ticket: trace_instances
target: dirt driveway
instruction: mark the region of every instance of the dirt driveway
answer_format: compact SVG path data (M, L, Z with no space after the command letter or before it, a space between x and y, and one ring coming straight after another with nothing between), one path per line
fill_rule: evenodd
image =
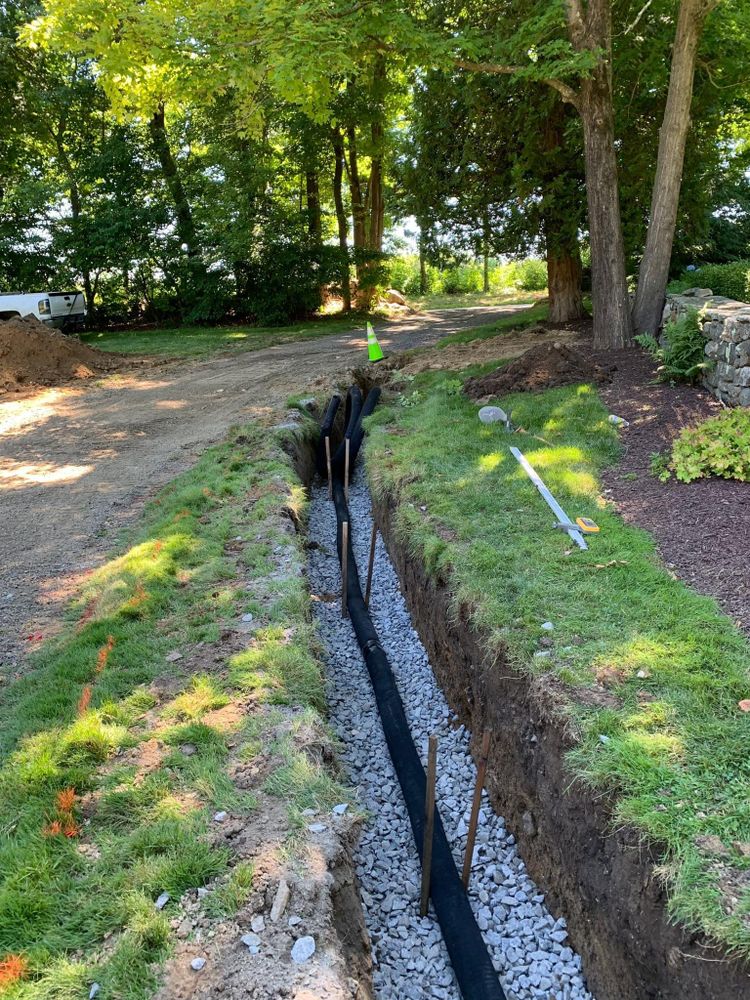
M61 610L81 577L104 557L125 520L134 513L153 490L191 465L206 446L221 439L230 426L282 407L289 394L303 392L315 379L367 360L362 329L250 353L159 365L97 387L48 389L25 399L0 402L0 675L18 671L25 653L56 630ZM486 323L523 308L506 306L447 310L403 318L379 328L378 335L386 353L430 344L452 333Z

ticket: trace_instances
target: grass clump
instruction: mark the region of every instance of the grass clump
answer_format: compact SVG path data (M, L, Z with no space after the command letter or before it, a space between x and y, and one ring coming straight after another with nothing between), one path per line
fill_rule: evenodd
M6 687L0 711L0 991L16 1000L85 997L92 981L100 982L103 996L137 1000L153 995L158 967L171 948L170 913L184 892L219 880L222 914L240 905L252 882L252 867L213 843L211 817L217 808L246 813L257 806L257 796L234 786L230 768L232 752L241 759L271 740L268 729L244 724L248 711L261 720L276 711L270 703L282 702L288 715L313 713L323 705L322 684L301 569L304 556L299 540L281 529L291 510L301 519L305 502L290 462L274 436L253 424L204 454L196 466L158 493L118 553L90 576L71 607L66 629L37 652L26 676ZM238 622L250 603L260 628L248 661L232 666L220 642L225 626ZM271 763L283 771L305 752L290 746ZM164 913L155 910L154 901L164 891L172 897ZM190 657L215 665L211 672L191 670Z
M620 455L617 434L593 388L585 385L503 397L500 403L528 433L510 434L497 424L486 426L477 421L476 407L451 389L456 375L430 372L413 383L422 396L413 407L383 406L371 420L367 448L372 489L397 501L396 530L432 575L449 582L456 607L467 608L491 647L505 650L512 662L560 694L560 710L578 739L570 758L571 770L594 789L613 795L613 824L628 823L661 847L672 915L745 956L750 955L750 888L738 890L738 903L730 905L723 889L729 872L745 887L750 864L738 845L750 844L750 810L748 803L750 717L737 704L750 695L750 652L746 641L711 600L698 595L666 572L647 533L625 525L600 493L598 475ZM570 516L591 516L602 528L586 552L575 549L566 535L552 527L553 516L509 451L510 444L522 449ZM555 624L550 656L534 657L547 620ZM719 859L705 852L700 838L718 836L727 853Z

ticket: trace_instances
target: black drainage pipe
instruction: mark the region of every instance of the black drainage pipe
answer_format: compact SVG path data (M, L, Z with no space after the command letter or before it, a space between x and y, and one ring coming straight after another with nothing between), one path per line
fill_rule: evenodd
M350 531L346 556L348 573L347 595L348 611L369 673L390 755L403 793L417 849L421 861L424 839L426 776L410 732L403 705L391 667L368 612L361 590ZM434 832L430 894L462 996L466 1000L506 1000L455 864L439 813L436 808ZM337 546L340 562L342 558L342 523L350 519L340 473L334 478L334 500L337 518ZM350 468L352 468L362 441L361 417L373 410L379 394L373 390L368 396L350 439Z

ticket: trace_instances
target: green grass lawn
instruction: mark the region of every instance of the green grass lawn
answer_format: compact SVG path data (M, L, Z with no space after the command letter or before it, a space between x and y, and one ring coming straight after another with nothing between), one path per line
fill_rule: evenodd
M207 884L206 911L217 918L238 910L252 887L253 859L238 859L211 838L212 814L219 808L241 816L258 808L258 795L279 796L287 803L290 845L304 827L303 808L329 808L345 794L301 745L313 738L322 746L329 738L321 719L323 684L302 570L306 558L299 538L286 530L289 510L300 516L305 504L303 489L273 433L252 424L205 453L196 466L159 493L120 552L92 574L72 606L66 630L37 651L29 675L4 686L0 718L0 993L15 1000L79 1000L98 981L103 999L142 1000L153 995L159 964L170 952L175 936L169 922L180 913L180 895ZM272 765L262 788L241 792L231 780L231 765L260 755ZM226 634L251 613L256 627L238 652L226 651ZM158 911L153 903L163 891L171 896L166 908Z
M422 311L483 306L514 305L531 304L540 298L546 297L546 291L540 292L526 292L513 290L501 292L477 292L453 294L439 293L409 298L409 304L414 308Z
M327 316L304 321L285 327L254 327L247 325L209 327L195 326L168 327L149 330L94 331L83 334L81 339L91 346L103 350L127 354L181 357L195 357L221 351L229 352L254 351L281 344L338 333L349 329L364 328L368 317L362 314L353 313L345 316Z
M626 526L600 493L599 472L617 460L621 444L595 391L587 385L506 397L501 402L527 434L510 434L497 425L483 426L454 373L432 373L417 377L404 396L378 410L370 422L367 449L373 492L397 499L396 529L431 572L449 580L456 604L472 608L473 619L494 646L507 648L512 663L565 692L560 710L579 737L569 759L570 770L597 792L611 792L615 803L612 825L629 824L663 849L663 868L672 917L750 958L750 717L737 704L750 696L750 650L745 639L711 599L696 594L666 571L647 532ZM585 553L576 549L565 534L551 527L554 517L508 450L511 444L520 447L571 516L591 516L602 528ZM536 658L543 621L554 623L552 656ZM606 692L609 707L593 707L586 689Z

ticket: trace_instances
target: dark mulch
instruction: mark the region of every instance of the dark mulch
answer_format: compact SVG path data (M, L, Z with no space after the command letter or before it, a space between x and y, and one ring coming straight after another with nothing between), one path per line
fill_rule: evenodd
M468 378L463 389L470 398L477 399L499 395L509 392L534 392L560 386L585 382L600 384L610 381L610 375L605 366L593 363L588 352L583 353L560 342L535 345L515 360L485 375Z
M601 353L594 358L604 365L616 364L611 385L599 391L610 411L630 421L630 426L620 433L625 450L621 463L607 470L603 477L607 497L613 501L625 520L647 529L655 538L664 561L678 576L700 592L713 596L746 634L750 635L750 484L716 478L698 480L685 485L673 479L663 484L649 471L651 454L668 449L678 431L720 411L720 404L706 391L689 386L653 384L654 365L641 350Z

